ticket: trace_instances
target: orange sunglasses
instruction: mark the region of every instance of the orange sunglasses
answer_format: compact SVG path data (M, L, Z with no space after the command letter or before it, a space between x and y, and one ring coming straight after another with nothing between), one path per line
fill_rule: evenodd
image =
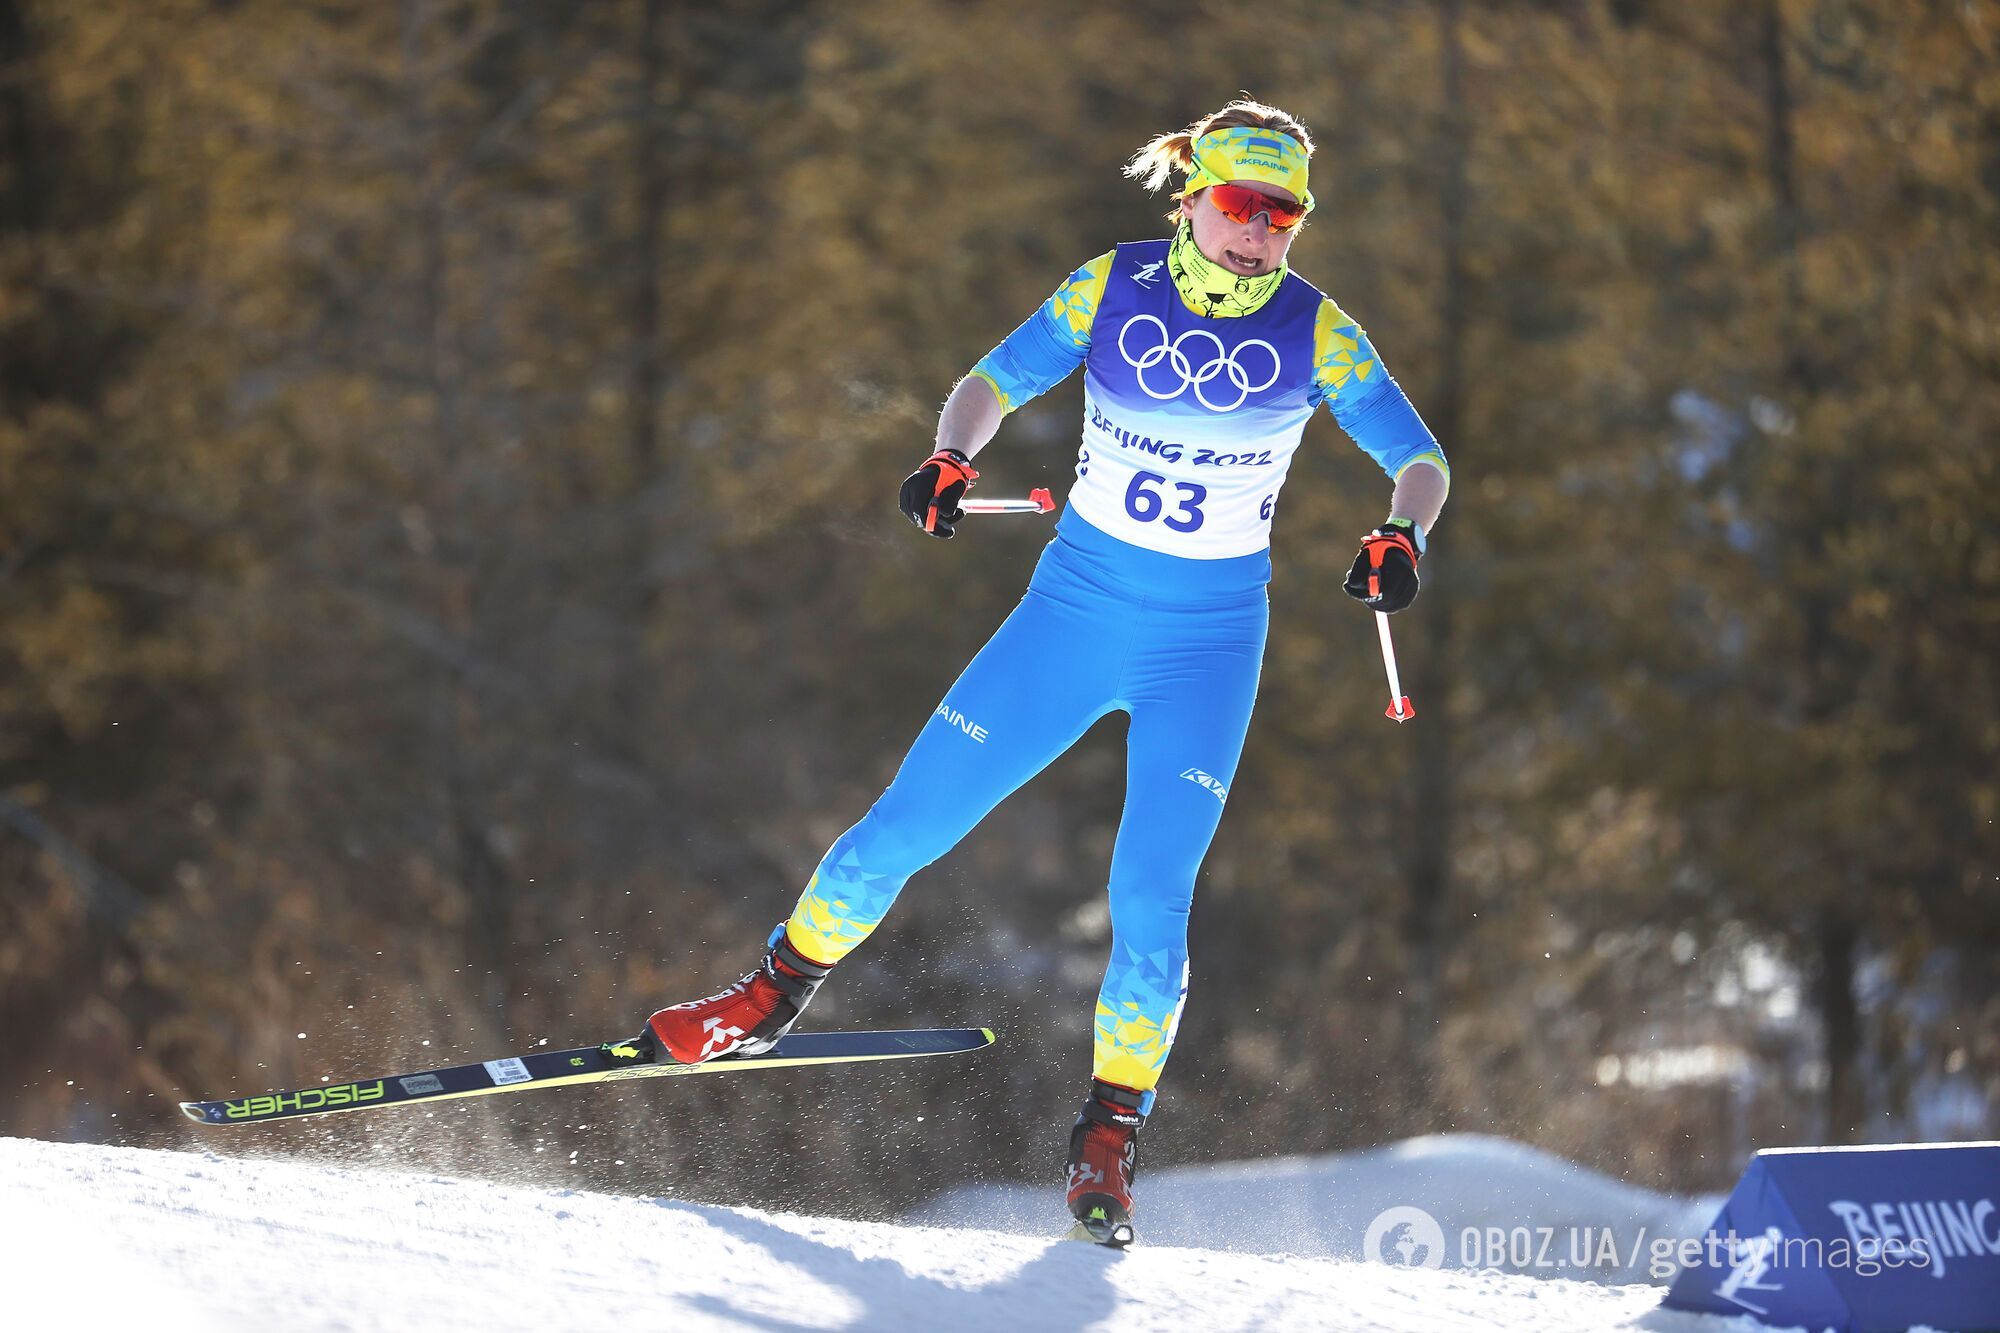
M1221 213L1232 221L1248 225L1259 213L1266 214L1272 231L1287 231L1302 223L1308 211L1304 203L1281 199L1237 184L1217 184L1208 187L1208 195Z

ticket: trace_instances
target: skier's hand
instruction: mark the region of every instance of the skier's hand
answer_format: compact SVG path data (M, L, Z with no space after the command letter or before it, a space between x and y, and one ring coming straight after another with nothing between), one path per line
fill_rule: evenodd
M959 504L970 485L979 475L971 466L967 456L955 449L939 449L903 482L899 499L901 510L916 525L932 535L947 539L953 536L955 525L965 515Z
M1389 520L1362 539L1361 548L1345 581L1344 590L1376 611L1387 613L1397 612L1408 606L1418 594L1420 582L1417 572L1421 535L1414 522L1404 517Z

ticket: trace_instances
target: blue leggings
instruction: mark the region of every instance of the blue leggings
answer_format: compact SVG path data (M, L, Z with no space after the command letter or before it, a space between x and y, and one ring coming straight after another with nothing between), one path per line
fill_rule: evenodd
M1111 955L1095 1011L1094 1073L1103 1080L1149 1093L1158 1083L1186 995L1188 922L1196 873L1220 820L1251 716L1268 625L1268 553L1225 560L1191 560L1119 542L1066 511L1021 602L954 684L918 737L887 792L827 852L786 926L794 947L819 962L836 963L875 929L910 876L948 851L996 805L1060 755L1107 713L1122 709L1130 715L1126 799L1110 869Z

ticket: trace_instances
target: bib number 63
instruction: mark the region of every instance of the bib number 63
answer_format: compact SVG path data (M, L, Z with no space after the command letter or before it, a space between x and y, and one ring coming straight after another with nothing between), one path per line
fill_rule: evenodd
M1182 533L1192 533L1202 526L1205 516L1200 507L1207 496L1207 487L1192 482L1169 482L1164 476L1144 471L1134 473L1125 495L1125 506L1129 515L1138 522L1162 521L1166 527ZM1171 485L1179 494L1168 498L1160 488ZM1167 512L1170 498L1174 506L1173 512Z

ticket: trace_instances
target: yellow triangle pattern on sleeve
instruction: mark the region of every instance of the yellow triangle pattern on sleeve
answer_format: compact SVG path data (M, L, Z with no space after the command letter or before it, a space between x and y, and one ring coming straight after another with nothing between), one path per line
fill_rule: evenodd
M1324 299L1315 320L1314 339L1314 360L1315 380L1323 395L1330 400L1353 378L1366 384L1377 365L1372 357L1356 361L1356 354L1363 346L1357 325L1332 299Z
M1062 284L1049 299L1047 309L1051 317L1067 331L1075 348L1089 347L1091 330L1108 281L1115 251L1103 254L1083 265Z

